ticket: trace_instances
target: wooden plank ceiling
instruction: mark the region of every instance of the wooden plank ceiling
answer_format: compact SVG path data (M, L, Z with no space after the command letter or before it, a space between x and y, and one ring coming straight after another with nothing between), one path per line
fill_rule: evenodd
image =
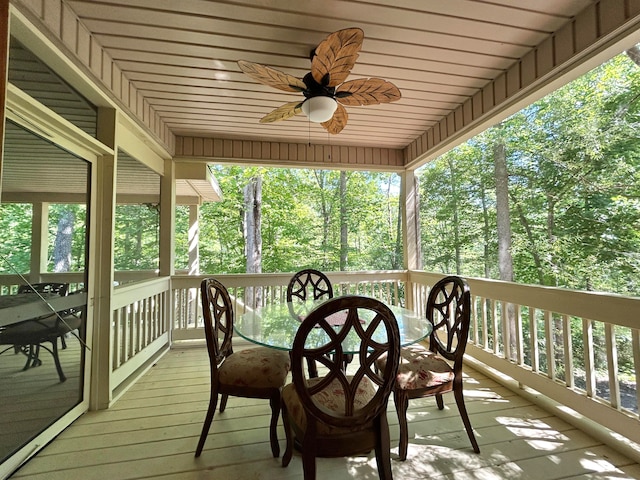
M334 145L371 146L402 149L427 129L441 120L593 2L588 0L538 0L534 2L449 0L264 1L236 0L231 2L196 0L65 0L138 90L161 116L175 134L285 142L329 142ZM309 52L330 33L347 27L361 27L365 34L362 50L349 79L379 77L397 84L403 97L395 103L371 106L347 107L349 118L346 129L330 138L320 125L309 123L303 113L278 123L258 124L259 119L280 105L303 98L301 94L288 93L260 84L241 72L236 62L241 59L263 64L301 78L310 70Z

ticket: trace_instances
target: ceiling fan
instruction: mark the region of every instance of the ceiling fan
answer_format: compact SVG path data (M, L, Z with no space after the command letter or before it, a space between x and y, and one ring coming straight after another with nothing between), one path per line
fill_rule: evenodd
M288 119L302 111L311 121L319 123L331 134L339 134L347 124L348 116L345 106L369 105L392 102L402 98L399 89L392 83L379 78L368 78L345 81L356 61L364 38L364 31L359 28L347 28L330 34L310 53L311 71L301 79L267 66L242 60L237 62L243 72L259 82L287 92L303 93L305 99L287 103L279 107L260 119L260 123L268 123Z

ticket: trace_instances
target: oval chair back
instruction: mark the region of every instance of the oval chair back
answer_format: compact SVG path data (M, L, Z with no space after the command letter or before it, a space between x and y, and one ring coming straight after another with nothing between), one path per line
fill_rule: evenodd
M380 479L391 478L389 430L386 413L389 396L396 378L400 351L399 329L394 315L388 307L376 299L359 296L342 296L327 301L311 312L301 324L295 337L291 353L292 363L292 382L283 389L283 417L287 439L287 449L283 458L283 466L289 465L295 437L301 446L305 479L315 479L315 458L325 456L333 457L360 454L375 449ZM350 336L349 342L360 346L348 373L343 368L345 353L343 349L346 337ZM308 358L326 367L324 376L314 378L307 375L303 365ZM390 360L383 369L377 372L374 362L384 354ZM328 317L344 315L344 323L337 327Z

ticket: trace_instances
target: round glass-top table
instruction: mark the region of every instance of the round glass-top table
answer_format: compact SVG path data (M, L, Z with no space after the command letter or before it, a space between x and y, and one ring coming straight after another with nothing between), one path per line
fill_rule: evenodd
M282 350L291 350L298 327L306 314L323 302L311 302L309 303L283 303L271 305L248 312L236 319L234 325L235 332L243 338L255 344ZM395 306L389 306L395 317L399 327L401 345L405 346L421 341L431 333L431 325L426 319L407 309ZM306 347L311 348L323 345L327 339L327 333L318 327L316 334L308 335ZM344 353L358 353L360 340L354 333L352 341L348 335L343 344ZM359 311L360 320L366 326L367 321L372 319L373 311ZM332 323L338 328L344 321L346 314L346 309L342 321L340 317L341 312L334 314ZM384 328L380 326L372 336L374 340L378 334L381 341L387 337ZM328 321L332 320L327 316Z

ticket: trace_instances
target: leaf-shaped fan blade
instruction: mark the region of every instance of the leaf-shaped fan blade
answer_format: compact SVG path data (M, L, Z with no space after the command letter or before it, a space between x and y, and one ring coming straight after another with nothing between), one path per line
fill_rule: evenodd
M342 105L338 104L337 108L332 118L325 122L321 123L322 127L330 133L333 134L337 134L341 132L346 125L348 120L348 115L346 109Z
M337 86L345 81L356 61L364 38L364 32L359 28L349 28L332 33L326 39L321 42L315 50L315 54L312 59L311 72L315 81L321 85L333 87Z
M260 123L271 123L277 121L285 120L301 112L302 110L301 108L302 102L290 102L279 107L260 119Z
M341 85L335 95L336 100L341 104L350 106L369 105L392 102L401 99L401 94L398 88L392 83L379 78L370 78L368 79L357 79L346 82Z
M238 60L238 65L243 72L259 82L287 92L301 92L307 88L303 81L293 76L267 66L242 60Z

